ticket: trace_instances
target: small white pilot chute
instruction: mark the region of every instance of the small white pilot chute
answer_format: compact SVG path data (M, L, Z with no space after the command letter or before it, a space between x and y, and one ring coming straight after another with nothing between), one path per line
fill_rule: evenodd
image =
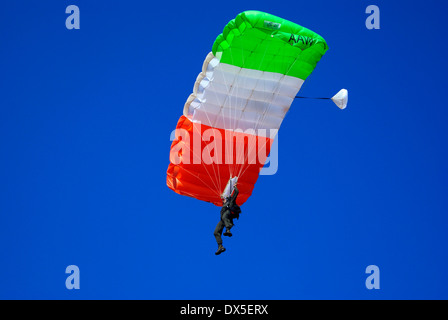
M341 109L345 109L347 105L348 99L348 92L346 89L342 89L330 99Z

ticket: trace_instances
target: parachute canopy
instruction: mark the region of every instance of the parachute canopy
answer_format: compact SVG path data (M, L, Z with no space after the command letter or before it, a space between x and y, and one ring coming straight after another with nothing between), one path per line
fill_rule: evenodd
M195 82L192 93L185 103L183 113L178 122L171 148L169 166L167 172L167 186L179 194L190 196L222 206L221 196L232 193L236 180L240 191L237 201L239 205L245 202L251 194L260 172L269 154L271 146L283 120L304 81L312 72L328 48L324 39L312 31L294 23L267 13L256 11L247 11L240 14L226 25L222 33L216 39Z

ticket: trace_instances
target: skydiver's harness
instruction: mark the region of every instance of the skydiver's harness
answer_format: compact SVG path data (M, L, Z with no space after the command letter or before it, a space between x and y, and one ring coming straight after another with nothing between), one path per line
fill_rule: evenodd
M231 206L226 202L223 207L231 212L231 217L234 218L239 219L239 214L241 213L241 209L240 208L236 203Z

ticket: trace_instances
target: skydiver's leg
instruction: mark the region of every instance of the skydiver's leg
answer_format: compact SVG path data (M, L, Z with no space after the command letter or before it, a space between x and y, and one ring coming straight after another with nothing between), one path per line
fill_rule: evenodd
M221 218L226 228L226 233L225 231L224 235L227 236L231 237L232 236L232 232L231 234L230 230L233 226L233 220L230 216L230 211L225 211Z
M215 253L215 255L219 255L226 250L222 245L222 240L221 235L223 231L224 227L224 223L220 220L217 225L214 232L214 235L216 239L218 245L218 249Z
M214 234L216 241L218 245L222 245L222 240L221 236L224 228L224 224L222 220L220 220L217 225L215 229Z

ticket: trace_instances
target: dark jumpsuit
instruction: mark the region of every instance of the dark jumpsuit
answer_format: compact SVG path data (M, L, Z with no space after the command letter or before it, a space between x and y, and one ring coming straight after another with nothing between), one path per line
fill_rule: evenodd
M223 205L220 214L222 219L218 223L215 229L214 234L218 245L222 245L222 240L221 236L223 232L224 226L229 231L233 226L233 219L238 217L240 212L240 208L235 202L239 192L239 190L235 187L233 194L227 202Z

